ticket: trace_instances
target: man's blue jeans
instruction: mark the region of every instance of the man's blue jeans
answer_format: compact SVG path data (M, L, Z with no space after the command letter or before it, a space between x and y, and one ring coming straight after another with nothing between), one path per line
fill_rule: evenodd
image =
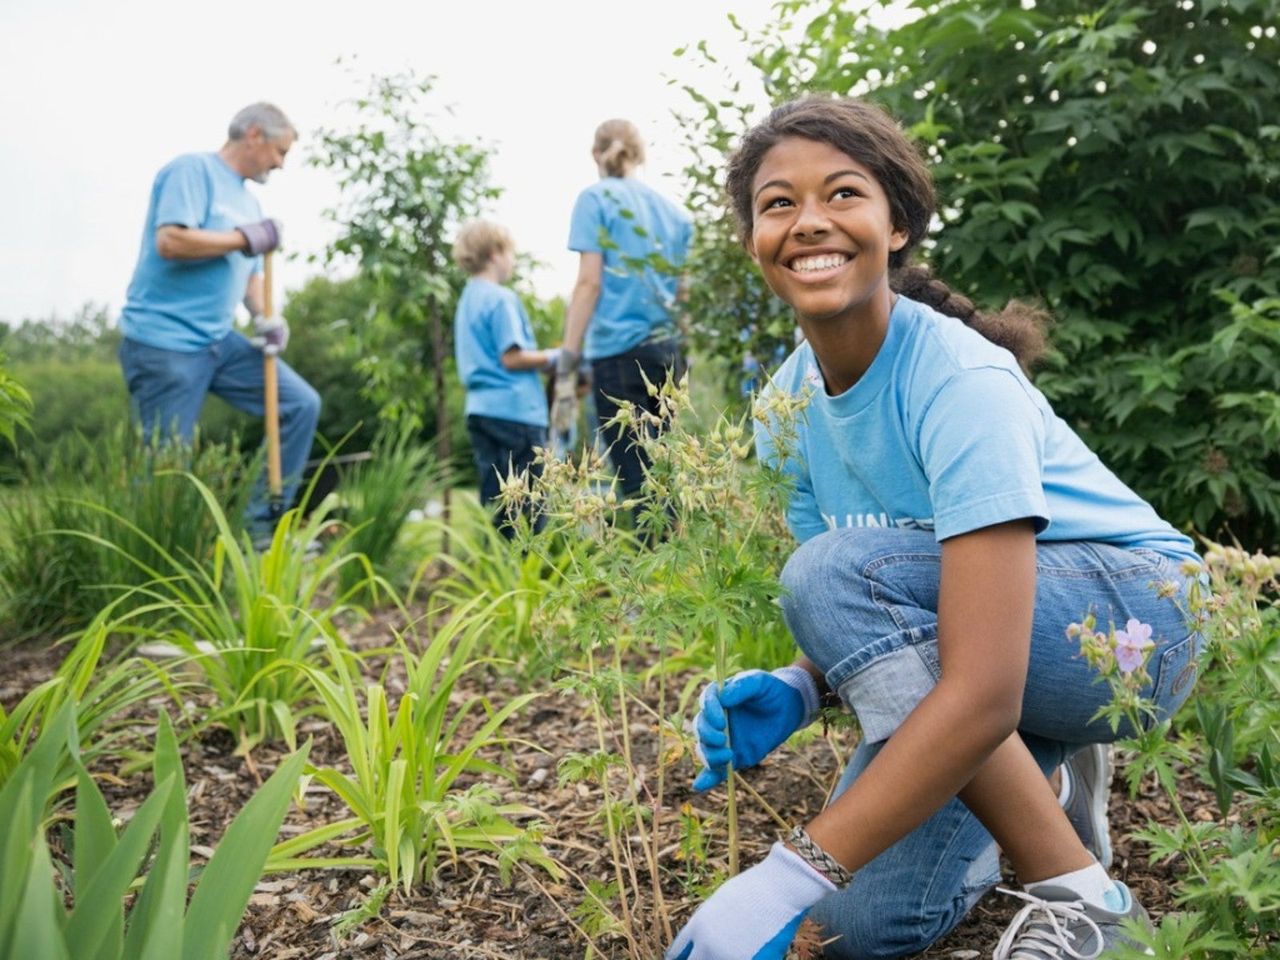
M797 549L783 571L785 617L799 647L823 671L830 686L857 715L864 735L837 787L837 795L856 779L899 725L938 681L937 612L942 550L931 533L889 528L846 528L820 534ZM1037 554L1037 591L1020 735L1047 774L1083 745L1111 741L1132 731L1112 732L1107 722L1090 719L1110 698L1110 689L1080 656L1077 642L1066 637L1065 628L1093 611L1102 630L1111 622L1121 629L1130 617L1151 625L1156 643L1147 665L1154 682L1146 694L1166 716L1185 700L1193 685L1201 640L1184 618L1186 580L1175 561L1147 550L1126 550L1097 542L1039 543ZM819 902L808 916L824 926L823 938L840 937L823 954L835 958L897 957L918 953L952 929L1001 877L994 839L958 799L952 800L929 820L855 873L851 885ZM1156 597L1155 585L1170 580L1181 586L1178 599Z
M119 357L134 411L148 438L158 430L190 444L206 394L211 392L245 413L262 417L264 410L263 353L234 330L221 340L194 352L169 351L126 339L121 342ZM277 361L284 504L291 505L311 448L320 409L320 398L316 391L283 361ZM264 476L257 479L246 513L246 525L252 537L269 534L274 525Z

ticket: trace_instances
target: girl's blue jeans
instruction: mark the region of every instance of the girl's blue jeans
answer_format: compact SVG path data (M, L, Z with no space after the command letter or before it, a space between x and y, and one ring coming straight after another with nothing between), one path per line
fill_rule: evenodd
M799 647L825 674L829 685L858 717L863 737L838 784L836 796L859 776L889 737L938 680L937 612L942 549L929 532L886 528L842 528L825 533L803 544L790 558L783 573L785 618ZM1186 580L1177 561L1151 551L1087 542L1041 542L1037 550L1037 586L1029 666L1019 733L1047 774L1083 745L1111 741L1132 731L1112 732L1108 723L1091 719L1110 699L1110 688L1081 657L1077 641L1066 638L1065 628L1094 611L1100 629L1135 618L1152 626L1155 645L1147 664L1153 682L1145 694L1165 717L1185 700L1193 685L1201 640L1184 617ZM1000 878L998 852L991 836L959 799L953 799L929 820L856 872L849 886L819 902L808 916L824 927L823 938L838 937L823 955L836 958L898 957L920 952L953 928ZM1169 580L1179 584L1178 597L1157 597L1156 585Z
M190 444L207 393L213 393L241 411L260 418L264 412L264 367L262 351L234 330L225 338L194 352L169 351L124 338L118 354L135 413L147 437L157 430ZM319 394L285 362L277 360L277 369L283 500L286 507L292 503L311 448L321 405ZM272 533L274 526L264 475L257 480L246 511L245 525L254 538Z

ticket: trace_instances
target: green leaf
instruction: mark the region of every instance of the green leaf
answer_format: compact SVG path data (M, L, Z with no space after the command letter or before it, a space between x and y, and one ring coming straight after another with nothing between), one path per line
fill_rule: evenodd
M222 960L271 849L310 748L309 740L300 750L290 755L254 795L231 823L206 867L191 900L184 932L182 960Z
M189 835L185 781L179 749L168 714L161 712L158 717L154 769L156 781L172 780L175 786L160 822L160 842L152 867L130 913L123 956L140 960L170 960L181 955L189 866Z

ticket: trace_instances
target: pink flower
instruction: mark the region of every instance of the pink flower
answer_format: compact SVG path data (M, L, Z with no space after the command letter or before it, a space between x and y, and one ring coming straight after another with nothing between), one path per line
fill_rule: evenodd
M1128 674L1142 666L1146 658L1146 651L1155 644L1150 638L1152 631L1152 627L1132 617L1127 622L1124 630L1116 630L1115 635L1115 655L1117 663L1123 673Z

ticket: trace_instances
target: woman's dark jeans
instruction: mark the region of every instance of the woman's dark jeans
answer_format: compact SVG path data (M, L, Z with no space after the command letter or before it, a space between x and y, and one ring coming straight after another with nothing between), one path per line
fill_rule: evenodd
M591 360L595 401L602 434L608 447L610 457L616 469L622 494L627 497L637 492L642 485L649 460L637 443L637 427L625 428L607 423L617 414L621 404L631 404L656 415L658 411L657 397L650 397L644 378L656 386L661 386L670 374L678 380L684 376L687 366L677 338L643 343L621 354Z
M535 448L547 446L547 428L514 421L473 414L467 416L466 425L473 447L474 459L479 476L479 496L482 506L491 507L498 498L502 479L510 472L519 473L527 469L532 477L540 474L540 468L534 464ZM513 538L512 516L499 511L494 513L494 522L500 532L508 539ZM540 515L532 518L536 529L541 529L545 519Z

